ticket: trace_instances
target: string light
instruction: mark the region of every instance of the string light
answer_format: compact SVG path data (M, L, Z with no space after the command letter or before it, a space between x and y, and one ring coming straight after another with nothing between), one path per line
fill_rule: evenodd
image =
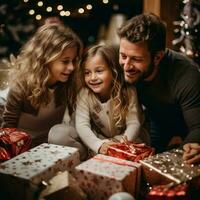
M58 11L63 10L63 6L62 5L59 5L57 6L57 10L60 10Z
M84 13L84 9L83 8L79 8L78 11L80 14Z
M92 4L88 4L80 6L79 8L75 8L70 10L65 8L62 4L58 3L60 4L55 5L54 8L54 10L52 6L47 6L46 8L46 12L51 12L56 11L54 12L61 11L58 13L62 16L68 16L80 14L81 15L85 13L86 13L86 9L88 13L90 11L93 9L93 5ZM36 18L37 14L35 9L34 13L32 10L34 9L31 9L31 11L29 11L29 15L34 15L34 14L36 15L35 17L37 20L40 20L39 17ZM36 1L36 6L40 7L44 6L44 5L43 1L38 1L37 3ZM104 4L108 4L109 2L109 0L98 0ZM21 0L25 3L27 3L31 0ZM41 19L42 17L40 13L39 16L41 16ZM33 3L33 0L32 1Z
M50 6L46 8L47 13L48 12L52 12L52 6L51 8Z
M34 15L35 11L32 9L28 11L30 12L29 13L30 15Z
M43 5L43 3L44 2L40 1L36 4L40 7L44 6Z
M65 16L70 16L71 12L70 14L70 11L66 11L65 14Z
M60 16L65 16L65 11L61 11L60 14Z
M42 18L43 17L39 14L38 15L37 14L35 18L37 19L35 20L41 20Z
M105 4L108 4L109 2L109 0L103 0L104 5Z
M86 5L87 10L91 10L92 9L92 5L91 4L87 4L89 5Z

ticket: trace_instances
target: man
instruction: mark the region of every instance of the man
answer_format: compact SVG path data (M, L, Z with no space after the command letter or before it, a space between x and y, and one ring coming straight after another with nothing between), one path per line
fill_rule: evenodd
M150 127L151 142L152 146L156 148L157 152L161 152L165 150L171 138L176 135L180 135L183 139L184 143L200 143L200 69L192 60L176 52L166 48L166 26L160 19L160 18L153 14L143 14L134 17L123 24L121 28L119 28L118 33L120 37L120 54L119 61L123 68L126 82L137 87L139 100L145 108Z

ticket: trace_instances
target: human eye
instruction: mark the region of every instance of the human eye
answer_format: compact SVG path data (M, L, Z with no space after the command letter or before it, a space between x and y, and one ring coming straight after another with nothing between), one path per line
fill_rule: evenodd
M102 68L97 68L96 72L99 73L103 73L104 69Z
M143 62L143 59L139 57L135 57L131 59L132 62L136 62L139 63Z
M70 63L70 60L66 59L68 60L62 60L62 63L65 64L65 65Z
M88 76L90 74L89 70L85 70L84 73L85 76Z
M122 59L126 59L127 57L125 54L121 53L120 52L120 56Z

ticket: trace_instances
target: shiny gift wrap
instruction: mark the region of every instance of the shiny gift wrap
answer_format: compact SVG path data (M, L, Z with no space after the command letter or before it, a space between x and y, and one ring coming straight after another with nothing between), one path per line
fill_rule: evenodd
M146 180L150 185L161 184L167 184L173 182L179 184L183 182L189 182L200 176L200 164L196 165L189 165L184 163L182 159L183 154L183 150L179 149L172 149L174 150L164 152L145 159L140 161L140 164L141 162L144 173L144 177Z
M0 192L1 200L7 199L11 200L12 199L18 199L22 200L25 199L30 200L34 199L41 189L40 186L43 181L47 181L55 175L58 171L71 170L78 164L80 163L78 149L74 148L57 145L44 143L40 145L11 159L0 164ZM9 196L9 198L5 197Z
M175 185L171 184L163 185L159 185L153 186L149 193L147 195L147 200L189 200L188 189L188 185L184 183L184 184Z
M26 151L30 148L31 144L31 137L26 133L15 128L0 128L0 161L3 161L11 159L11 158L20 154Z
M119 158L136 162L150 156L154 155L154 149L144 144L135 143L126 141L126 142L114 144L109 146L107 151L107 155L114 157L115 157Z
M136 197L139 191L140 187L141 164L112 157L99 154L94 157L82 163L75 168L75 176L81 187L85 192L91 200L107 200L113 194L119 192L127 192Z

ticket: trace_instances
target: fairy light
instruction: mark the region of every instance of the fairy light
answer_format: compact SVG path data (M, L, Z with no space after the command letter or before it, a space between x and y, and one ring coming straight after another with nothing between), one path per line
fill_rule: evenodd
M65 16L70 16L71 15L70 11L65 11Z
M40 7L44 6L43 5L43 3L44 2L40 1L36 4Z
M79 8L78 11L78 13L82 14L83 13L86 11L82 8Z
M86 5L87 10L91 10L92 9L92 5L91 4L87 4L89 5Z
M109 2L109 0L104 0L102 1L104 4L108 4Z
M62 9L63 11L63 5L58 5L57 8L57 10L61 11Z
M29 14L32 15L36 14L35 13L35 12L32 8L30 11L29 9Z
M68 7L66 10L65 6L59 3L59 4L54 3L54 6L48 6L45 8L46 12L59 12L59 15L64 16L71 16L69 15L76 16L78 14L83 14L92 10L93 9L93 5L91 4L86 4L81 6L77 8L74 8L69 10ZM42 0L38 0L40 1L36 1L35 5L39 7L45 6L44 5L44 1ZM29 15L33 15L37 12L36 11L35 9L31 9L28 11ZM108 4L109 2L109 0L101 0L101 3L104 4ZM20 0L26 3L31 0ZM115 10L116 9L116 5L114 5ZM62 11L64 12L61 12ZM36 19L36 16L35 17Z
M65 11L61 11L60 14L60 16L65 16Z
M46 8L47 13L48 12L52 12L52 6L51 8L50 6Z
M37 14L35 18L37 19L35 20L41 20L42 18L43 17L39 14L38 15Z

